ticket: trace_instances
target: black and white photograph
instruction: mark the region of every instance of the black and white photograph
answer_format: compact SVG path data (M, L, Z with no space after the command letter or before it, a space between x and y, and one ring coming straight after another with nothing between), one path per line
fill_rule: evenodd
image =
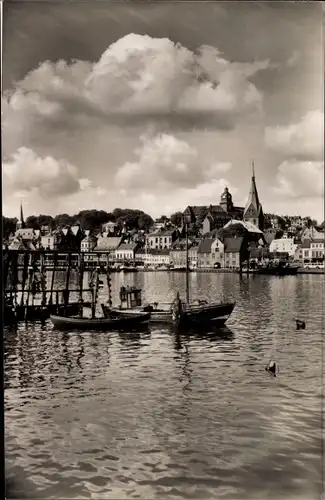
M318 500L324 496L323 403L323 347L325 286L324 143L324 59L323 2L298 1L208 1L10 0L2 2L2 231L5 499L71 499Z

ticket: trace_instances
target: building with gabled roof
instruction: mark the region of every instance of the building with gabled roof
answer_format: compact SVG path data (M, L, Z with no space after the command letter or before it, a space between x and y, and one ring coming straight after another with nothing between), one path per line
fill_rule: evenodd
M94 251L99 252L103 251L104 252L108 252L115 251L119 246L122 242L122 238L120 235L119 237L113 236L109 236L105 235L99 235L97 239L97 243L94 249Z
M289 257L290 257L294 256L298 245L297 244L294 239L295 238L288 238L284 237L284 238L273 239L269 246L269 251L272 253L287 253Z
M175 228L160 228L146 236L146 245L148 249L170 249L177 238L179 234L178 230Z
M257 226L253 223L249 221L230 220L226 225L225 225L223 229L225 229L233 227L237 225L239 225L243 227L247 232L251 233L255 233L261 235L263 235L263 231Z
M115 258L118 260L128 261L133 260L135 259L135 255L138 245L137 243L121 243L115 251Z
M11 242L8 247L9 250L22 251L27 250L27 249L22 239L18 237L15 237Z
M299 239L303 242L304 240L308 240L313 241L313 240L320 239L324 240L324 233L317 230L315 227L311 226L312 227L307 227L303 229L299 235Z
M81 252L87 253L88 252L92 252L96 246L97 242L97 240L88 230L88 234L81 241L81 249L80 247ZM87 261L92 260L92 256L90 255L85 255L84 257L85 261Z
M235 237L231 238L224 238L224 267L229 268L241 268L243 262L247 257L247 249L245 243L245 237Z
M202 227L202 233L206 234L217 228L222 228L230 219L237 219L241 220L243 216L244 208L233 205L232 196L227 187L226 186L221 196L219 205L199 206L188 206L183 213L183 222L189 225L196 224Z
M264 215L261 204L259 200L256 184L255 178L255 174L254 163L252 165L253 173L252 171L251 185L246 205L244 210L243 217L243 221L251 223L256 226L263 231L264 225Z

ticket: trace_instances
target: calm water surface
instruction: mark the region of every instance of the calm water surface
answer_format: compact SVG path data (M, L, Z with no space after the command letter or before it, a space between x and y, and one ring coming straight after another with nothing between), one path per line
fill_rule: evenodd
M170 329L154 327L140 334L98 333L64 333L53 330L51 324L19 326L18 331L5 331L5 427L8 498L78 498L111 499L143 498L244 499L319 499L321 492L321 348L323 327L324 277L318 274L287 277L239 276L234 274L192 273L190 277L193 297L236 299L237 305L225 329L217 335L184 334L178 337ZM174 298L175 290L184 287L185 277L182 273L115 274L112 282L117 290L121 283L141 284L148 298L163 301ZM272 357L277 361L280 371L277 378L269 376L263 368ZM293 317L303 318L307 324L306 331L296 331Z

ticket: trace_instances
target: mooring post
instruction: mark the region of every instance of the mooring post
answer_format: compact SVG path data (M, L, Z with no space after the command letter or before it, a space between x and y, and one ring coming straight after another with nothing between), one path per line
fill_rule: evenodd
M25 303L24 301L25 297L25 293L24 295L25 290L26 282L28 278L28 268L29 256L28 252L24 252L23 257L23 264L22 279L22 283L21 298L20 305L23 307Z
M29 299L32 285L32 281L34 272L34 265L35 255L28 252L28 264L29 262L32 267L30 270L28 268L28 282L27 297L25 309L25 313L24 317L25 321L27 321L28 315Z
M84 257L82 253L80 253L79 258L79 285L80 291L79 304L80 302L79 316L82 317L83 313L83 287L84 267Z
M52 297L54 289L54 282L55 278L56 268L58 258L58 254L56 251L54 255L53 268L51 280L50 295L48 303L48 306L51 307L52 305Z
M109 262L109 252L107 255L107 272L106 276L107 278L108 296L108 302L110 309L112 306L112 299L111 284L111 280Z
M40 264L41 270L40 268L41 276L41 281L42 295L42 299L41 303L42 307L45 307L46 305L46 287L47 283L46 276L45 257L45 254L42 252L40 255Z
M70 277L71 265L72 255L71 251L69 251L68 258L68 265L66 275L66 280L65 289L63 294L64 310L64 314L66 315L68 305L69 301L69 285Z
M15 253L12 260L12 279L11 288L12 292L11 305L12 306L15 318L17 318L17 308L16 310L18 303L17 297L18 291L18 257L17 253Z

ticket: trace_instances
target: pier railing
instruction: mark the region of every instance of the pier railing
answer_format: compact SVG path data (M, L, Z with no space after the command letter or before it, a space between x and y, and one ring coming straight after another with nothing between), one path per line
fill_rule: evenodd
M31 317L47 316L52 313L59 311L64 314L68 311L76 312L86 305L93 305L96 292L91 276L88 282L88 287L84 286L84 274L89 268L90 272L95 267L101 267L109 273L109 252L95 253L91 252L40 250L28 251L3 250L4 315L5 322L12 322L14 317L19 319ZM90 267L87 260L90 255L92 257ZM96 261L92 258L96 255Z

